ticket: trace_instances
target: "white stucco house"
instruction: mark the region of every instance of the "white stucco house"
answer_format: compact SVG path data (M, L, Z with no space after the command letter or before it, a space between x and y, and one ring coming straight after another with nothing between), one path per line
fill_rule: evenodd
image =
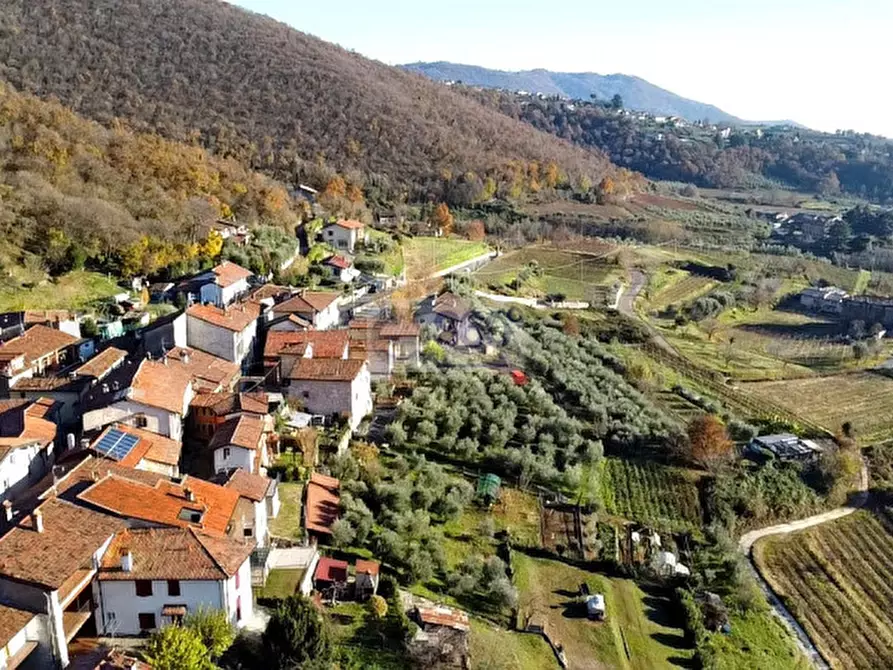
M194 305L187 309L187 338L188 346L240 365L244 367L250 365L253 356L260 308L255 302L247 302L225 308L221 308L211 304L201 305Z
M289 370L282 372L287 396L310 414L345 417L352 429L356 429L364 417L372 412L373 407L369 366L365 360L355 359L320 358L299 358Z
M310 323L314 329L322 331L335 327L340 323L340 312L339 305L342 294L330 292L324 292L302 291L294 296L273 306L272 313L274 319L279 319L292 315L296 315L306 322Z
M356 246L360 243L364 243L368 238L368 233L365 224L359 221L353 220L340 220L323 228L321 234L323 241L340 251L345 251L351 254L355 252Z
M42 478L52 466L55 454L57 404L51 400L43 398L36 400L10 400L0 401L0 501L12 498Z
M214 472L220 472L234 468L241 468L250 473L265 474L267 467L271 464L267 446L267 427L265 418L250 414L241 414L225 421L216 431L208 447L214 453Z
M241 628L253 615L253 602L251 588L250 556L255 547L253 539L246 541L212 535L192 528L133 528L118 534L102 558L93 591L98 629L102 635L137 635L181 622L184 617L200 608L211 608L224 610L232 624Z
M231 304L241 295L248 291L249 287L248 280L253 275L251 271L229 261L225 261L198 278L202 281L207 281L199 288L200 303L208 303L221 307L225 307Z
M144 360L140 364L129 387L120 391L109 389L112 394L110 402L83 413L83 428L85 432L97 430L114 423L122 423L146 430L181 442L183 434L183 423L194 395L193 378L185 366L156 361Z
M242 468L220 473L220 480L226 488L235 490L241 498L234 515L234 523L242 530L235 535L256 540L258 547L266 547L270 540L269 520L278 517L280 506L277 480L262 475L250 473Z

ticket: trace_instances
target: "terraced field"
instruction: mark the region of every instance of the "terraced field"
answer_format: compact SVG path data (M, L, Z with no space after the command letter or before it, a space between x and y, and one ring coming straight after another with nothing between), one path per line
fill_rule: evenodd
M788 536L769 538L758 543L754 550L754 556L762 573L806 630L831 667L857 670L893 667L893 536L890 532L890 518L861 511L845 518Z
M743 389L751 396L781 406L831 431L835 431L845 422L851 422L864 444L893 437L893 379L874 372L857 373L778 381L743 384Z
M602 481L602 494L607 511L612 514L667 530L693 530L699 528L703 522L697 487L684 470L649 462L639 462L616 458L606 458Z
M677 279L660 288L650 300L648 305L651 310L661 311L672 305L682 305L706 293L719 284L717 281L703 276L685 273L686 276Z

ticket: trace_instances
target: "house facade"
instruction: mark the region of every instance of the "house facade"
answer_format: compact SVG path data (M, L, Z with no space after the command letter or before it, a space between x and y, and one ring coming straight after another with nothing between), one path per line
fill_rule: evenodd
M302 358L297 360L288 372L284 374L287 383L285 390L287 396L298 403L307 413L328 416L340 416L346 418L352 430L356 429L364 417L371 413L373 406L371 388L371 377L366 360L348 359Z
M78 338L60 330L39 324L30 327L23 334L8 341L0 349L0 397L9 397L9 391L19 380L48 374L70 363L75 362L74 351Z
M311 324L314 329L321 331L336 327L340 321L340 312L339 305L341 294L330 292L302 291L296 295L271 307L274 320L294 315Z
M342 220L327 226L322 229L321 234L323 241L329 244L337 250L344 251L353 254L360 243L364 243L368 238L368 234L365 226L362 222L354 220Z
M45 399L35 401L23 400L12 400L0 401L0 499L7 499L15 496L45 476L54 463L58 415L55 402Z
M264 418L249 414L241 414L228 420L217 429L208 447L214 452L214 472L220 472L237 468L243 469L250 473L265 474L267 467L271 464L267 446L267 427Z
M226 308L220 308L213 305L194 305L187 310L187 341L189 346L227 361L234 362L245 368L251 364L257 332L257 324L261 309L257 304L249 302Z
M280 506L277 480L262 475L250 473L242 468L220 474L225 487L239 492L240 500L234 516L236 525L241 529L234 535L249 539L254 539L260 548L266 547L270 541L269 520L278 517Z
M200 303L205 304L209 303L222 308L231 304L240 296L247 292L249 288L248 279L253 275L251 271L229 261L225 261L201 277L206 283L202 284L199 290Z

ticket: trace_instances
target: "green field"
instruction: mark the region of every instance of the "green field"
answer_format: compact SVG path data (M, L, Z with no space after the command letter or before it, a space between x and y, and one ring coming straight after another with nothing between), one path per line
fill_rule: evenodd
M580 670L592 668L615 668L641 670L687 666L693 653L684 642L682 629L676 627L671 602L662 594L645 592L631 580L610 578L585 571L557 561L531 558L516 551L514 560L515 582L519 592L519 615L524 621L531 616L544 616L553 635L566 651L570 670ZM606 601L607 619L602 622L588 621L576 600L576 592L582 582L588 583L593 591L604 594Z
M485 242L476 242L455 238L414 237L404 239L402 244L406 270L410 279L423 279L434 273L464 262L486 253L490 249Z
M256 589L256 596L266 598L278 598L283 599L296 593L301 580L304 575L304 569L272 569L269 574L266 583L263 588Z
M443 526L446 536L473 541L481 535L480 529L487 519L491 520L493 529L497 532L508 529L511 534L513 544L534 547L540 547L540 517L538 500L534 495L512 488L503 486L501 490L499 500L488 509L475 505L467 506L461 517Z
M0 284L0 312L13 311L28 309L66 309L77 310L89 307L96 301L108 298L123 291L115 281L103 274L81 271L75 271L57 278L53 281L43 278L21 284L11 277L5 278Z
M471 622L470 655L472 670L536 670L559 667L555 656L550 646L540 635L510 631L472 617Z
M281 506L277 518L269 520L270 535L292 539L302 539L301 515L302 505L302 484L294 482L280 482L278 488Z
M650 284L648 290L649 296L645 305L648 310L662 311L671 305L681 306L708 292L720 284L717 281L703 276L691 274L685 271L669 267L664 273L659 273L654 276L654 283Z
M403 670L412 667L410 661L399 648L396 640L390 640L382 636L375 630L377 625L363 605L355 602L344 602L325 610L333 624L333 645L342 660L346 661L347 665L338 665L338 667L359 668L373 670Z
M606 458L601 482L603 500L609 514L651 525L663 530L698 530L703 522L697 487L694 481L694 474L679 468L661 465L647 461L633 461L617 458Z
M844 422L851 422L863 444L893 438L893 379L878 373L863 372L857 373L789 380L746 384L741 387L752 396L772 402L812 421L832 432L837 431Z
M474 275L482 286L507 290L507 285L517 278L519 273L533 263L537 264L539 272L528 278L518 289L509 291L524 297L543 297L549 294L561 293L569 300L581 300L597 303L603 300L607 290L625 274L621 267L596 254L582 254L553 248L529 247L516 251L506 253L485 266Z

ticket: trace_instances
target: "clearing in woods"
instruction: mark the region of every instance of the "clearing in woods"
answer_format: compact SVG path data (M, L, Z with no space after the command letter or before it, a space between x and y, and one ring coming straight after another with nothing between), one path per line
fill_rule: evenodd
M754 557L762 573L801 624L832 667L864 670L893 667L893 536L890 532L890 519L883 514L877 516L868 511L859 511L847 517L787 536L770 537L758 542L754 549Z
M832 432L837 431L843 423L850 421L863 442L881 441L893 435L893 380L883 374L871 372L859 372L846 374L781 381L742 384L742 388L749 394L759 399L767 400L807 419Z

